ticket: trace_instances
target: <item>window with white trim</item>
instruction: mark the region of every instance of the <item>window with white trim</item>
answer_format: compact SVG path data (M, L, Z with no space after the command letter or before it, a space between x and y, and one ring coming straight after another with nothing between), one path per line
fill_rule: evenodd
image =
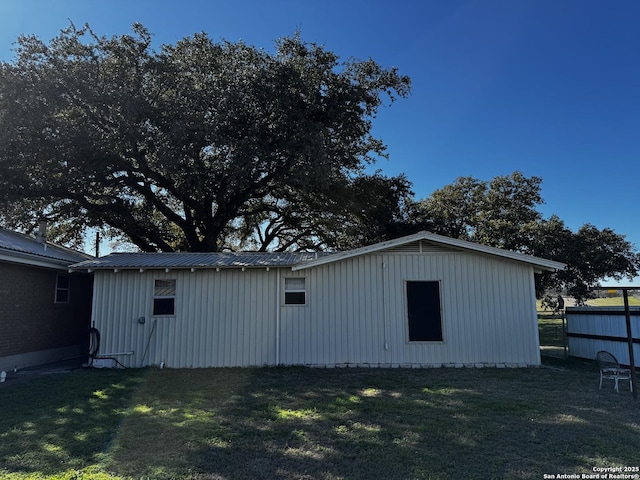
M67 275L57 275L56 282L55 299L55 303L69 303L70 289L70 277Z
M154 285L153 310L153 315L157 316L166 315L175 315L176 279L154 279Z
M291 277L289 278L285 278L285 282L284 301L285 305L306 305L306 295L305 278L295 278Z

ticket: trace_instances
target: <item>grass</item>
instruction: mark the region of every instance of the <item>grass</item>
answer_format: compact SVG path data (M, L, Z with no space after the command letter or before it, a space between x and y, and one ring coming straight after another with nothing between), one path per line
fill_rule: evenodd
M537 369L307 369L301 368L84 371L38 378L22 384L5 384L0 390L0 477L12 479L104 480L121 478L262 479L414 478L441 479L542 478L545 473L590 473L594 466L640 466L640 408L628 391L598 390L595 366L578 362L550 359L545 367Z
M548 346L561 347L564 345L563 340L563 331L562 318L555 316L539 316L538 322L540 338L540 344L543 346Z
M565 357L563 325L561 314L549 310L543 309L539 300L537 303L538 319L539 337L542 355L561 357Z
M615 297L591 299L586 302L588 306L624 306L624 299L620 296ZM640 298L633 296L628 297L630 307L631 306L640 306Z
M13 385L9 382L0 387L0 474L1 478L57 478L66 470L72 472L95 465L101 465L107 459L108 443L117 435L121 423L129 413L135 391L144 381L139 374L129 375L119 371L77 371L70 374L45 376Z

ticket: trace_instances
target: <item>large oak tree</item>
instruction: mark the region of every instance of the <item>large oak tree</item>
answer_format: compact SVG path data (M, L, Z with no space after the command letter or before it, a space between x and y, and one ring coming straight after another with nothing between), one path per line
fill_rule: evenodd
M19 37L15 61L0 63L0 201L4 206L1 220L15 226L34 220L20 211L49 217L55 224L65 226L67 237L77 239L87 227L108 228L146 251L163 250L215 251L225 248L291 249L353 246L353 242L377 240L359 229L364 217L380 215L366 198L375 190L387 204L386 221L402 217L403 200L410 195L410 184L403 176L391 178L365 172L365 167L386 155L384 143L371 135L372 121L383 102L409 95L410 81L394 68L383 68L372 60L340 60L337 55L296 35L278 41L273 53L238 42L213 42L204 32L154 50L151 33L137 23L130 34L108 38L95 35L88 26L79 29L72 25L47 44L34 36Z

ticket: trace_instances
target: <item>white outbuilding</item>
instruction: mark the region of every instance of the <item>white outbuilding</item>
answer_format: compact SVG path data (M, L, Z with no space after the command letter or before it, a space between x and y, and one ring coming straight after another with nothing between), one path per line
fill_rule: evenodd
M72 269L94 271L92 325L101 333L99 356L112 358L128 368L160 364L169 367L208 367L278 365L339 366L476 366L534 366L540 364L534 273L566 268L562 263L446 237L427 232L420 233L341 253L120 253L72 265Z

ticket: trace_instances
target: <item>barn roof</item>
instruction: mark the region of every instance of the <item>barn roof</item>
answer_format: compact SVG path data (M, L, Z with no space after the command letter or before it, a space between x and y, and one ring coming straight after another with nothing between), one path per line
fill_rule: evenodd
M8 261L14 263L18 263L46 267L65 268L71 264L93 258L92 256L70 249L47 242L41 242L27 235L12 231L0 228L0 260Z

